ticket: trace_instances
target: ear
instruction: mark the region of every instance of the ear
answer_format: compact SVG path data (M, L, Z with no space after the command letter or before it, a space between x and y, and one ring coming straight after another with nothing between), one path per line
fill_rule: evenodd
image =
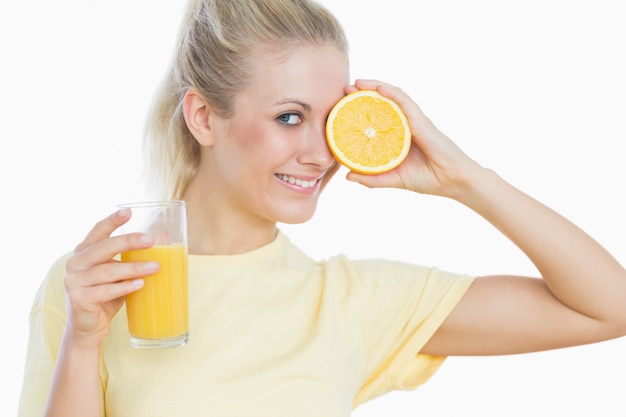
M197 93L194 89L190 88L185 95L183 102L183 113L186 124L192 134L201 146L211 146L213 142L212 132L210 124L210 117L211 110L208 104L202 96Z

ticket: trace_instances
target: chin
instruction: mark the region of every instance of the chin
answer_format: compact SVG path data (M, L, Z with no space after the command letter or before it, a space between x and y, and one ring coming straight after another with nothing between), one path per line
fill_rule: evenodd
M313 216L315 212L315 208L309 210L296 210L292 212L286 213L284 212L277 216L277 222L288 224L301 224L306 222L310 220Z

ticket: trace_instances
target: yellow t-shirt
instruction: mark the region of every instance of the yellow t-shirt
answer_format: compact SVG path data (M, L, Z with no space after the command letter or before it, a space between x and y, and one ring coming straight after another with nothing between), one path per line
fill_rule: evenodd
M215 256L189 255L190 341L185 347L161 350L138 350L130 347L124 307L114 318L101 357L101 383L104 410L102 414L110 417L207 416L232 417L268 416L275 417L347 417L357 405L392 390L412 389L423 383L438 369L444 359L417 353L447 316L470 285L472 278L399 262L378 260L352 261L341 255L322 262L313 260L297 248L280 232L277 239L269 245L241 255ZM36 296L30 320L31 328L19 417L41 416L46 402L65 322L63 279L65 258L61 258L53 267Z

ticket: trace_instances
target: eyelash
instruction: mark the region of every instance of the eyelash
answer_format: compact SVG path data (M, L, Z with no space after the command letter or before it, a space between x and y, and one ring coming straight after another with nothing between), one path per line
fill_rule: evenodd
M300 124L302 121L302 117L299 113L293 112L289 112L291 113L285 113L278 116L277 119L280 123L288 126L292 126ZM294 116L298 118L298 121L295 123L289 123L289 120Z

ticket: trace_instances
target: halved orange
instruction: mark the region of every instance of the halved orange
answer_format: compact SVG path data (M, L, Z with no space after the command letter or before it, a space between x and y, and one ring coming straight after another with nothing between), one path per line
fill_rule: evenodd
M411 143L411 133L406 116L397 103L372 90L359 90L343 97L333 108L328 117L326 125L326 136L329 147L336 160L355 172L366 174L376 174L388 171L398 166L407 156Z

